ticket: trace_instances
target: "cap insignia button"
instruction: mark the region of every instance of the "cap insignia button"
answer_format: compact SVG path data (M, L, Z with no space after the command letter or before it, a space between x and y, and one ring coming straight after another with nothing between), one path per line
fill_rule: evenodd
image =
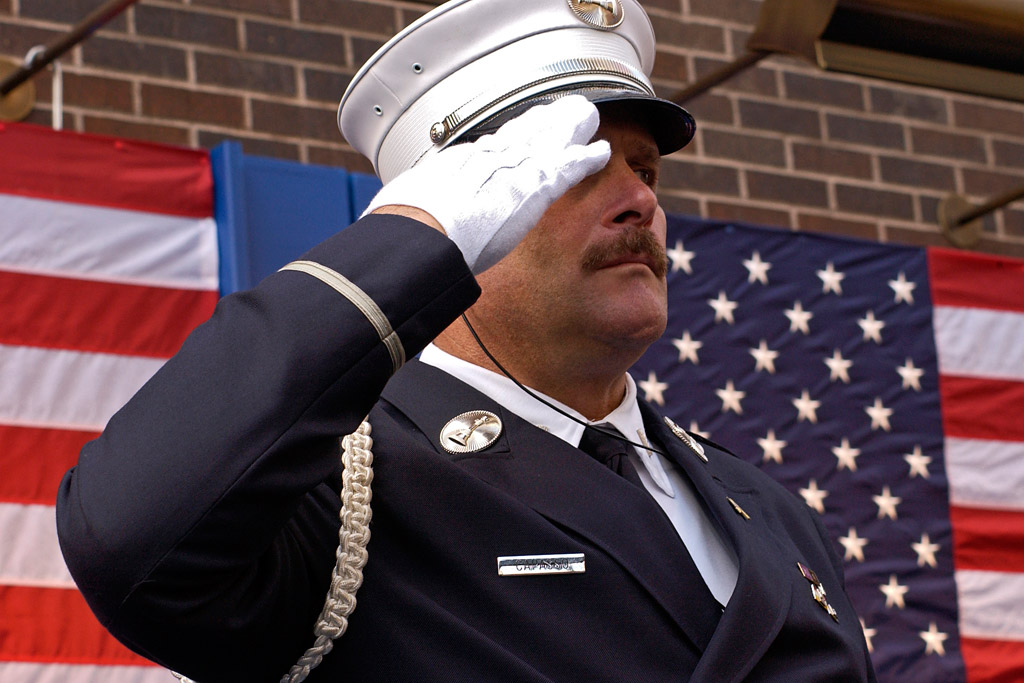
M623 8L620 0L568 0L569 5L573 12L584 22L597 28L610 29L617 27L623 20Z
M687 432L666 416L663 418L665 423L677 438L684 442L703 462L708 462L703 446L698 442Z
M440 445L448 452L454 454L462 454L478 452L488 447L500 436L502 429L502 424L498 416L491 412L482 410L476 410L463 413L451 419L443 428L440 435Z
M432 143L439 144L447 138L448 134L446 126L441 122L437 122L432 125L429 134Z

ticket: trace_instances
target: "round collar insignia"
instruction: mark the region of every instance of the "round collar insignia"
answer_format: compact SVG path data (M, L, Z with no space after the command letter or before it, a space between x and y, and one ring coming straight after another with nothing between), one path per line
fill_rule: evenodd
M476 452L484 449L491 445L499 436L502 430L502 424L498 416L491 412L482 410L476 410L463 413L451 419L443 428L440 435L440 445L448 452L454 454L463 454Z
M619 0L568 0L568 4L574 13L584 22L594 27L602 29L612 29L620 25L623 20L623 6Z

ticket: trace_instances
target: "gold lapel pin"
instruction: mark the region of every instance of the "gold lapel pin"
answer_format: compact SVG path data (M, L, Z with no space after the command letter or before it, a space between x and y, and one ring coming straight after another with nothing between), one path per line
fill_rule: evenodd
M827 612L832 619L838 623L838 616L836 610L828 603L825 589L813 570L809 569L801 563L797 561L797 565L802 575L811 585L812 598Z
M703 462L708 462L703 446L698 442L686 431L668 417L663 418L666 425L668 426L675 436L685 443Z

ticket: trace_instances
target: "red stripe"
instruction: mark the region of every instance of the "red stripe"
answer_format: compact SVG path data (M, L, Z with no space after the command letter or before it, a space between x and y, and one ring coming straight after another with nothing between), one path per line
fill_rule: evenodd
M989 640L961 637L961 649L967 672L967 680L973 682L998 683L1019 683L1024 680L1024 642Z
M165 358L172 356L190 331L210 316L218 298L216 291L177 289L112 283L0 271L0 290L11 294L0 299L0 343L18 345Z
M935 248L929 248L928 252L929 268L933 305L991 309L1024 312L1024 297L1020 296L1024 288L1024 261L1000 257Z
M999 510L988 510L950 506L950 517L954 533L954 561L957 569L1010 572L1024 572L1024 512Z
M0 656L0 660L78 664L115 665L146 665L152 663L130 651L107 633L92 614L80 593L75 590L0 585Z
M58 486L64 473L77 462L78 453L86 442L96 437L98 433L80 431L0 425L0 471L3 475L0 479L0 501L11 503L54 505Z
M213 185L208 152L95 135L58 131L30 124L0 123L0 192L33 197L189 217L210 217L213 212Z
M1024 420L1021 415L1024 404L1024 382L944 375L940 379L940 388L944 429L946 436L1007 441L1024 441Z

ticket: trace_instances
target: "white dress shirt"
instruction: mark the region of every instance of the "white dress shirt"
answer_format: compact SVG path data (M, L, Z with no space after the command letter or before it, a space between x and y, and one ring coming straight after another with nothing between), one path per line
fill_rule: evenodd
M720 604L726 605L735 587L738 574L738 562L731 548L725 541L719 528L706 513L690 483L669 460L657 453L635 447L629 457L644 486L665 512L685 545L712 594ZM523 419L578 447L585 428L583 424L577 423L530 396L506 377L451 355L430 343L421 353L420 360L445 371L483 393ZM591 421L573 409L539 392L535 393L587 424L609 423L630 440L648 443L637 399L636 384L627 372L625 395L620 405L601 420Z

